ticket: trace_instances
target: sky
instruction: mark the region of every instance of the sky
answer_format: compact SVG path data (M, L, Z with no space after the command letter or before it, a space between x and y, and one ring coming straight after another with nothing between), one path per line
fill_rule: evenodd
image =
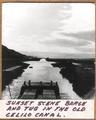
M13 49L20 52L24 54L31 55L39 56L52 57L66 58L66 57L70 58L74 57L79 58L89 58L94 57L95 53L95 5L91 3L3 3L2 12L2 44L11 49Z

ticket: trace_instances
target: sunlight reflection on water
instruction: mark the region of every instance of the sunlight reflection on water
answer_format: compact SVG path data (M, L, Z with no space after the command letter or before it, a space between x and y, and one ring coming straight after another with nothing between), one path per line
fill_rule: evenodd
M22 85L24 81L28 81L31 80L33 82L41 82L39 81L46 82L50 82L51 80L55 82L57 81L59 86L60 92L60 94L62 94L66 93L69 97L71 99L82 99L73 91L72 84L66 79L61 77L63 76L58 72L60 72L60 68L56 67L54 67L50 64L53 62L48 62L44 59L43 59L39 61L30 61L26 63L31 64L28 67L28 68L25 69L21 76L16 79L12 80L14 81L9 85L10 87L11 95L13 99L14 99L18 98L20 91ZM8 89L5 89L3 92L3 99L6 99L6 95L8 100ZM31 65L32 68L30 68ZM64 97L60 98L63 99L63 98ZM10 100L10 95L9 98Z

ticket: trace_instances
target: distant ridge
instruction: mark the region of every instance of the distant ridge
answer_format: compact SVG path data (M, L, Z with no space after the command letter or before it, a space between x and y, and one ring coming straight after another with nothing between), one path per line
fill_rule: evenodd
M3 45L2 46L2 58L5 59L13 59L26 60L26 58L29 57L25 55L11 49L9 49Z
M94 59L95 57L94 53L89 54L91 53L85 53L85 52L82 54L78 54L68 53L69 54L65 53L61 52L63 53L55 52L48 52L50 51L46 52L34 52L36 51L32 52L30 52L24 51L26 52L22 51L23 54L31 56L34 56L46 58L59 59Z
M33 60L34 62L34 60L37 61L41 59L42 58L36 57L34 56L36 55L31 56L25 55L14 50L10 49L3 45L2 46L2 58L3 70L5 68L12 67L17 65L21 65L22 63L25 64L22 62L27 61Z
M22 62L27 60L28 58L28 56L22 54L13 50L9 49L3 45L2 46L2 57L3 69L6 68L11 67L17 65L22 64Z

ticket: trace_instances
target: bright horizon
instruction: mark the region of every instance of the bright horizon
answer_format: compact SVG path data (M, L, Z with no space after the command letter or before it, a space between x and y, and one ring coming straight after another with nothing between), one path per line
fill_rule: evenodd
M9 48L22 53L25 54L30 55L35 54L48 57L66 57L69 55L70 58L74 57L81 58L86 57L90 58L95 56L95 5L91 3L4 3L2 9L3 7L2 14L2 44Z

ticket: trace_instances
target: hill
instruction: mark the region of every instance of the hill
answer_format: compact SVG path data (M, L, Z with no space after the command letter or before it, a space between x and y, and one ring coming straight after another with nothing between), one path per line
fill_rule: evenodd
M4 46L4 45L2 45L2 67L3 67L3 69L9 68L8 67L13 67L13 66L21 65L23 61L24 62L24 61L28 61L28 60L40 60L40 58L37 58L32 56L27 56L27 55L25 55L11 49L10 49ZM24 63L23 64L24 64Z
M3 69L14 66L22 64L22 62L28 59L28 57L20 53L13 50L6 48L8 47L2 46L2 65Z

